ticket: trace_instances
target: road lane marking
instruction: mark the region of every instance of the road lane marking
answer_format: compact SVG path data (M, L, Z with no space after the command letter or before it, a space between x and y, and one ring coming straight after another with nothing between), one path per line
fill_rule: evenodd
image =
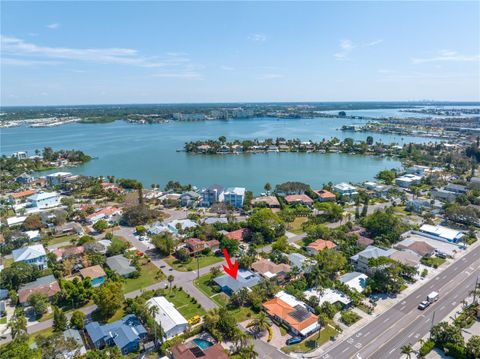
M456 304L455 300L454 302L451 303L452 306L455 306Z
M343 353L349 350L349 348L345 348L342 352Z
M444 304L441 308L440 306L440 310L442 310L446 307L445 306Z
M408 334L408 338L409 338L414 335L413 331L409 336Z
M356 345L355 343L355 348L360 349L361 349L362 345L361 343L357 343Z
M421 295L420 294L415 297L418 298L421 296Z
M382 322L385 323L391 319L389 318L387 318Z
M397 348L393 348L389 353L390 354L392 354L396 349Z
M430 320L430 318L427 318L425 321L425 323L429 322Z
M400 309L400 311L403 311L405 308L405 306L402 306Z
M364 336L365 337L369 335L370 333L371 332L367 332Z
M444 279L448 278L447 277L447 275L445 275L441 278Z

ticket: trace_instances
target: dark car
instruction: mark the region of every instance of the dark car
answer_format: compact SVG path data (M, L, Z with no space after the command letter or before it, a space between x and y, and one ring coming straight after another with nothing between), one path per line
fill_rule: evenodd
M298 337L291 337L293 338L289 338L286 342L287 345L290 345L300 343L302 340L302 338Z
M423 310L427 308L430 304L431 303L427 301L423 301L418 305L418 309Z

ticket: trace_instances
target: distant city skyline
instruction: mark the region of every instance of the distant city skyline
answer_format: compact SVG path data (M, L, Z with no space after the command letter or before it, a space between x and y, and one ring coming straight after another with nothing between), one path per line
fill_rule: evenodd
M403 101L417 101L427 99L439 101L480 101L480 2L206 2L3 2L1 6L1 102L3 106L164 103Z

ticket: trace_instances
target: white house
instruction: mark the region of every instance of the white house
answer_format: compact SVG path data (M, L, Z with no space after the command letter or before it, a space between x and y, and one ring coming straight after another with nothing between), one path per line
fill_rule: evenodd
M400 187L404 187L404 188L420 184L422 177L414 174L406 174L404 175L399 177L395 179L396 184Z
M11 217L7 218L7 225L10 227L20 225L25 221L27 217L25 216L14 216L16 217Z
M322 290L312 289L307 290L303 292L305 298L309 299L312 297L316 297L319 301L319 306L326 302L331 303L329 304L341 303L344 305L348 305L352 302L349 297L341 291L329 288Z
M32 265L36 266L42 270L48 268L46 253L44 248L42 244L34 245L13 250L12 255L14 262L23 262Z
M39 209L43 209L56 207L60 205L60 195L56 192L39 192L27 198L30 203L31 207L35 207Z
M165 297L161 296L157 297L153 297L147 301L147 307L155 307L159 310L155 315L155 321L160 325L164 332L165 339L169 339L183 333L187 330L188 326L188 322L178 311L173 304L168 301Z
M347 183L341 183L334 185L333 189L335 193L336 192L337 192L344 196L350 196L348 197L354 196L358 194L356 187Z
M242 207L244 202L246 189L241 187L230 187L225 190L224 195L224 202L229 205L233 206L234 208L238 208Z
M53 187L54 186L60 185L61 183L65 182L65 180L71 176L72 176L72 173L68 172L58 172L54 173L48 174L46 178L48 185Z
M366 286L366 282L368 278L368 276L362 273L358 272L350 272L343 275L339 278L340 281L345 284L352 289L356 290L360 293L364 291Z

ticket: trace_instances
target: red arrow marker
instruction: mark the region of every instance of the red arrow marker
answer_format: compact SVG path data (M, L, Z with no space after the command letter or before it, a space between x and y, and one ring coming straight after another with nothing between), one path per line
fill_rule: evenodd
M230 257L226 248L223 248L223 253L225 257L228 267L224 265L223 266L224 269L226 273L233 277L235 279L236 279L238 271L238 263L236 260L234 264L232 264Z

